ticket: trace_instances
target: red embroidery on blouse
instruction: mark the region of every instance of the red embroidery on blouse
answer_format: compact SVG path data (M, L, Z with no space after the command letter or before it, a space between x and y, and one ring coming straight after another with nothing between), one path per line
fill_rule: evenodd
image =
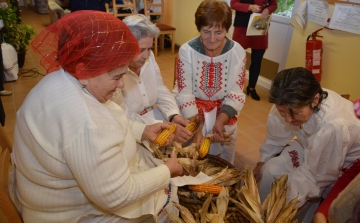
M298 168L300 165L298 161L299 160L298 153L296 150L292 150L294 151L290 151L288 152L290 157L291 157L291 160L293 164L293 167Z
M170 192L168 188L165 188L164 191L165 194L168 195L169 195L169 191Z
M246 56L243 61L244 63L244 67L243 65L241 73L238 74L238 78L239 78L236 83L237 83L240 88L242 89L244 88L246 73L246 65L245 67L246 61Z
M244 99L239 96L240 95L231 94L229 94L225 97L234 99L238 101L239 101L244 104L245 103Z
M205 94L208 98L210 98L222 89L222 74L223 70L221 62L214 63L211 58L211 60L210 64L205 61L202 62L202 68L200 80L200 84L199 89L201 89Z
M147 113L148 112L147 109L145 109L141 112L140 113L141 116Z
M352 166L358 162L360 162L360 158L357 159L351 163L351 164L346 167L342 168L340 172L340 176L342 176L342 174L349 170Z
M210 101L208 100L203 100L196 98L195 100L198 110L198 112L201 118L204 120L204 109L205 111L205 112L209 112L215 108L216 106L217 108L217 117L220 113L220 112L222 105L223 100ZM227 125L231 125L236 123L237 122L237 118L238 117L234 116L225 124Z
M186 102L186 103L179 106L180 111L181 110L187 107L189 107L195 105L195 101L190 101L192 102Z
M184 64L180 59L179 57L177 60L176 72L176 76L178 88L179 93L183 88L185 88L186 87L184 73L185 73L183 69Z

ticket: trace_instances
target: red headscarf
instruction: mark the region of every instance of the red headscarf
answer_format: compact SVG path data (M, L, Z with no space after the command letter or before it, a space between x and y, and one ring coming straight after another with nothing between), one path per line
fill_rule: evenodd
M140 53L138 42L132 34L129 28L119 19L105 12L86 10L74 12L65 16L56 22L46 28L33 40L31 44L34 51L42 56L41 65L44 66L48 73L57 70L61 67L78 79L84 79L96 76L107 72L127 63ZM76 66L82 62L84 65L82 70L76 70Z

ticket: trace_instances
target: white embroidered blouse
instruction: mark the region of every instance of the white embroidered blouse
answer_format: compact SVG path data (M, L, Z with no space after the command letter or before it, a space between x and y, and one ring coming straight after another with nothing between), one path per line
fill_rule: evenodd
M198 110L196 104L195 99L207 100L212 101L222 100L222 106L226 105L230 106L236 111L237 115L244 105L245 101L245 95L243 92L246 70L245 66L246 60L246 54L243 48L237 43L229 39L227 40L233 42L231 49L224 53L216 57L210 57L198 52L198 51L191 46L191 41L196 41L197 37L181 46L179 52L179 56L176 73L177 83L173 91L178 105L182 114L185 118L189 118L198 114Z

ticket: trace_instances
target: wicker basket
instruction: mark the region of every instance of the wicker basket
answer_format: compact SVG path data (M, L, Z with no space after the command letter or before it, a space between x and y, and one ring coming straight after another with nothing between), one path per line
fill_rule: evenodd
M197 199L193 198L189 198L178 193L179 201L179 203L188 209L194 216L198 214L199 213L198 211L202 208L204 201L204 200ZM238 209L237 207L231 206L231 204L229 201L229 206L227 211L227 215L231 214L230 218L225 222L230 223L248 222L241 214ZM234 168L234 166L225 160L216 156L208 154L205 158L206 158L216 166ZM234 188L230 191L229 196L234 198L236 194L236 190L240 190L241 184L240 180L239 182L235 184ZM179 191L184 191L184 190L188 191L187 187L185 186L183 187L179 187ZM213 197L212 201L216 203L216 197Z

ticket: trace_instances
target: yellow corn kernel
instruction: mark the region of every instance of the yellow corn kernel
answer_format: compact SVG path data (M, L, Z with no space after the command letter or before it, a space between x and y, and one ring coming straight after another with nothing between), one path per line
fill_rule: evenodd
M186 128L186 129L193 133L194 132L198 129L199 126L197 122L192 122L184 128Z
M154 142L156 145L160 146L164 145L170 135L174 133L176 129L176 125L175 124L171 124L171 128L170 129L166 129L161 132L157 137Z
M203 138L199 151L199 156L197 157L201 158L204 158L208 153L210 149L210 142L211 144L210 138L206 138L208 137L204 138Z
M199 185L189 185L188 188L193 191L202 192L204 192L212 194L219 194L221 192L222 188L222 186L218 186L210 184L201 184Z

